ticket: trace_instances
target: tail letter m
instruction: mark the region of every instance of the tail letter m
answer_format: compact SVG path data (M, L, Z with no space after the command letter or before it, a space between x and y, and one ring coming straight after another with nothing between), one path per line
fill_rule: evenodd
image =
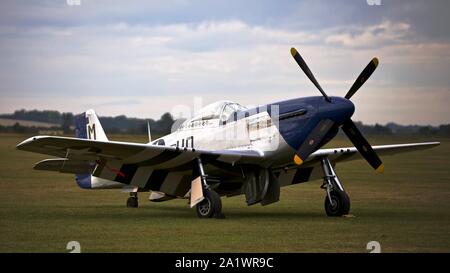
M88 139L91 139L96 140L95 124L95 123L93 124L88 124L87 129L88 135Z

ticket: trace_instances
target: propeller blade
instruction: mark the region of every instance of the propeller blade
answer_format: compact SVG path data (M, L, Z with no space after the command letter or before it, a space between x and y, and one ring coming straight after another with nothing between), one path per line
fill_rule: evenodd
M363 136L351 119L349 119L343 124L342 128L344 132L349 138L354 145L361 154L367 161L377 172L382 173L384 170L384 165L369 143Z
M370 77L377 67L379 62L377 58L376 57L371 60L358 77L355 81L354 83L345 96L346 99L350 99L357 91L368 79Z
M294 161L297 165L301 165L306 158L312 153L319 148L321 143L335 123L329 119L324 119L326 120L321 120L311 132L299 148L295 156L294 157Z
M295 48L291 48L291 54L296 61L297 63L306 75L318 89L320 91L327 101L331 102L330 98L327 95L323 90L317 81L309 68L306 63L298 52Z

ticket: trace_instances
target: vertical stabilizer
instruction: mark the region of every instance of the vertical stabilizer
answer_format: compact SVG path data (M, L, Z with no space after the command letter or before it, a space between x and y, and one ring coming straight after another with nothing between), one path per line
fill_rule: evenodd
M96 114L94 110L91 109L86 111L87 126L86 127L87 139L103 141L108 141L108 139L104 131Z
M102 141L108 141L107 137L94 110L88 110L81 114L75 116L75 137L83 139L88 139ZM92 176L91 173L79 173L75 175L76 182L79 186L84 189L89 189L94 188L93 186L98 178Z

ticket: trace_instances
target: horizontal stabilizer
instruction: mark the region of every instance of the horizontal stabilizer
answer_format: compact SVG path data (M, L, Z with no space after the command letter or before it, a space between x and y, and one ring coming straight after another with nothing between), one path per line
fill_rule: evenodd
M162 192L152 191L149 197L149 201L156 202L161 202L170 200L175 199L175 197L166 195L166 194Z
M76 160L72 160L66 159L60 158L62 159L46 159L39 162L34 166L35 171L36 170L57 171L63 173L91 173L95 165L88 161Z

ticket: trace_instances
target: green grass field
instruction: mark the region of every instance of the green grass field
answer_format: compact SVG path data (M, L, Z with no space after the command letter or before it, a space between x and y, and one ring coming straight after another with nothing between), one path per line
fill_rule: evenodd
M15 150L15 146L27 136L1 135L0 143L0 252L68 252L65 245L72 240L80 242L82 252L366 252L367 241L380 241L382 252L450 252L450 140L441 140L441 146L429 150L382 158L386 166L385 174L377 174L363 161L348 162L337 166L337 172L351 198L351 212L355 218L326 218L323 206L324 192L319 187L322 181L315 181L281 189L281 202L265 207L258 205L247 207L244 197L223 198L223 206L227 219L197 219L195 210L188 208L186 200L176 200L160 203L147 202L148 193L140 193L140 206L137 210L124 207L128 195L118 190L104 190L92 191L79 189L71 175L31 170L33 164L46 156ZM419 140L387 139L371 139L372 144L393 143ZM349 145L342 140L337 140L327 146ZM115 139L128 140L133 138L120 136ZM144 136L136 141L146 141Z

